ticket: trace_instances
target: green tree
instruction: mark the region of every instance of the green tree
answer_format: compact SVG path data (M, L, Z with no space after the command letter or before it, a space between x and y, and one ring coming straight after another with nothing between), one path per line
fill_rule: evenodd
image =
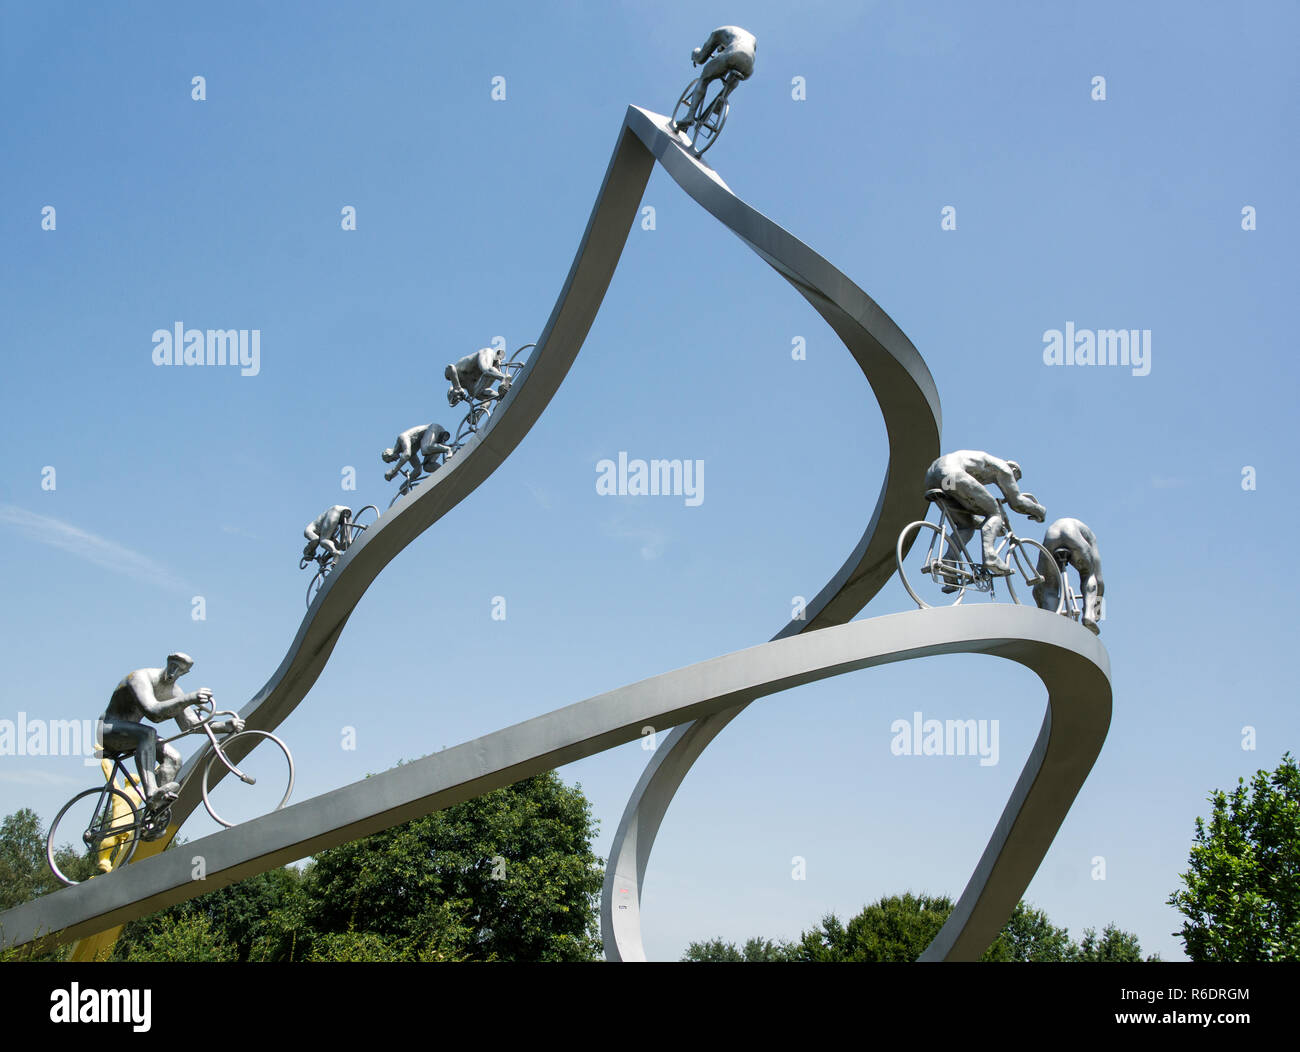
M1023 900L1018 902L1010 918L984 956L983 960L1018 962L1060 962L1072 960L1075 946L1069 937L1068 930L1054 926L1044 911L1028 905Z
M159 916L149 941L133 943L125 956L118 958L134 962L146 961L171 963L182 962L227 962L239 959L237 949L206 914L199 912L176 915L168 914Z
M1216 789L1208 799L1214 808L1208 826L1197 816L1187 872L1181 874L1183 888L1172 893L1167 902L1185 917L1180 933L1186 953L1194 961L1300 961L1300 769L1288 751L1275 771L1257 770L1248 789L1243 778L1230 794Z
M288 867L265 872L127 924L114 947L113 960L177 960L186 958L175 956L184 949L174 944L180 936L192 941L184 945L200 945L192 939L197 931L210 933L213 940L230 951L233 961L266 960L271 953L270 947L279 945L281 912L299 906L301 877L297 870ZM227 958L202 957L195 960L210 960Z
M380 943L357 937L358 933L377 936L397 960L577 961L599 959L598 898L603 879L602 862L590 850L595 828L581 787L567 788L552 771L518 783L316 856L305 874L302 927L292 933L297 958L347 959L350 952L373 956Z
M720 938L691 944L682 960L724 962L783 960L796 961L915 961L946 922L954 906L948 897L908 894L884 897L845 923L832 913L793 943L776 943L763 939L750 939L742 950ZM1137 936L1108 924L1099 938L1094 929L1086 929L1082 945L1071 941L1067 929L1055 927L1044 912L1020 901L1008 921L981 959L991 962L1143 961Z
M742 949L720 937L703 942L691 942L682 961L701 962L777 962L789 960L792 947L789 943L775 943L770 940L756 937L748 939Z
M46 836L36 812L28 808L23 808L5 817L0 827L0 912L64 886L51 874L46 857ZM87 854L75 850L69 845L63 845L57 852L60 865L67 864L68 876L78 880L88 879L94 872L94 863Z
M853 962L914 961L942 927L954 905L946 896L914 895L909 891L902 896L885 897L868 906L845 925L833 914L824 917L820 926L804 933L791 952L791 959L801 961L837 961Z
M1083 941L1073 949L1070 960L1089 962L1135 963L1144 961L1138 938L1135 934L1123 931L1108 923L1099 938L1094 928L1085 928ZM1145 961L1159 961L1158 955L1153 955Z

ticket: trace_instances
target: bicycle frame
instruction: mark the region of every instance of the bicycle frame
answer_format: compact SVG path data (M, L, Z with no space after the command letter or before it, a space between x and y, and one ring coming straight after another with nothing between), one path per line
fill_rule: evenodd
M975 587L977 591L991 592L995 580L1000 576L988 572L981 549L981 560L973 560L966 546L966 542L952 515L950 506L946 498L938 497L931 500L940 510L939 531L931 540L922 569L922 573L931 573L936 562L960 577L956 583L963 587ZM996 498L1003 529L994 552L998 556L1020 545L1020 539L1013 533L1004 498ZM935 552L935 546L944 547L944 535L951 538L965 564L955 563L944 552ZM971 527L973 537L978 534L982 525L982 520Z
M1069 563L1068 552L1059 549L1053 553L1060 574L1061 582L1063 610L1064 615L1077 622L1081 622L1084 606L1084 598L1082 594L1075 592L1068 576Z

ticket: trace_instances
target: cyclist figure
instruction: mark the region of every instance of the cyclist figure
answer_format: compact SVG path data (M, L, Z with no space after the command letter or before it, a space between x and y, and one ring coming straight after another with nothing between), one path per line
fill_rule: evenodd
M1065 556L1066 565L1073 567L1079 574L1084 601L1084 608L1081 615L1082 625L1095 634L1099 634L1100 602L1104 592L1100 557L1095 536L1088 526L1078 519L1066 517L1056 520L1048 527L1042 545L1054 556ZM1033 595L1038 608L1056 611L1061 598L1055 586L1048 583L1056 580L1049 566L1043 566L1047 556L1039 553L1039 583L1033 587ZM1065 566L1061 566L1062 581L1064 585Z
M396 462L394 467L385 474L385 481L392 481L405 463L410 465L409 482L419 478L422 472L434 472L454 450L447 444L451 439L451 433L438 422L409 428L398 435L394 447L384 450L380 458L386 463Z
M352 511L348 506L336 505L327 509L305 527L304 534L308 541L303 551L304 563L315 558L317 547L324 548L332 557L338 557L347 546L346 539L346 529L351 519Z
M125 676L116 687L101 720L101 741L106 752L134 753L145 801L152 810L175 798L180 788L175 778L181 767L181 756L170 744L159 742L156 730L142 722L146 718L157 724L174 717L182 731L189 731L204 722L190 707L196 704L211 705L212 691L206 687L190 693L182 692L175 681L192 668L193 661L188 655L177 652L168 655L165 668L138 669ZM218 733L243 731L244 722L237 717L209 725Z
M1040 523L1045 520L1045 509L1031 494L1020 491L1016 483L1023 475L1017 462L1002 460L983 451L960 450L939 457L930 465L925 478L926 490L941 489L949 505L950 517L962 545L967 545L977 525L981 532L983 561L989 574L1008 576L1012 569L995 554L996 541L1004 525L998 504L984 484L997 484L1011 508ZM961 556L950 547L944 558L954 560ZM943 586L943 592L956 591L955 583ZM952 580L945 572L945 579Z
M703 65L695 90L689 99L688 118L673 122L675 131L685 131L699 118L698 110L704 101L709 84L733 71L744 81L753 73L757 40L752 34L736 26L722 26L712 32L702 46L692 51L692 63L696 66Z
M498 399L504 399L510 387L510 380L500 368L505 358L505 349L481 348L446 367L445 378L452 383L447 395L449 405L453 407L463 400L476 401ZM492 383L500 381L496 390L492 390Z

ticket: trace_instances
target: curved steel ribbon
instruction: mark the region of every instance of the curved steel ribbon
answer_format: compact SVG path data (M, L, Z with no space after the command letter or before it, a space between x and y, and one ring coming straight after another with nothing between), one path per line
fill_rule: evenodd
M980 653L1020 663L1033 671L1047 687L1050 707L1030 763L965 895L931 951L950 959L976 957L996 933L1038 865L1103 742L1111 713L1106 652L1095 636L1066 619L1023 606L988 606L912 611L859 621L760 645L643 680L495 732L187 844L184 851L165 852L128 866L130 879L98 879L39 898L0 915L5 945L39 942L42 933L59 932L61 940L91 934L305 856L455 804L532 775L638 739L645 722L667 727L747 704L769 694L868 667L937 654ZM192 856L205 859L206 879L193 880Z
M661 116L631 106L565 285L532 354L504 402L456 457L391 509L346 552L315 598L279 668L240 714L250 728L274 730L305 696L323 669L351 613L375 577L402 549L478 487L523 439L549 403L578 353L608 288L655 160L696 200L796 288L841 337L878 397L889 439L889 461L872 519L842 567L807 607L806 621L792 622L766 644L658 677L550 713L195 842L207 861L207 880L197 888L185 864L168 854L143 859L147 847L159 852L166 841L141 846L129 880L92 880L0 914L0 944L17 945L57 931L61 940L98 932L189 897L639 737L642 725L678 726L647 768L619 827L602 901L606 950L611 958L642 958L637 904L651 842L673 793L696 756L733 716L756 698L841 672L933 653L982 652L1018 661L1035 670L1048 686L1050 707L1035 749L974 877L927 956L977 957L1021 895L1102 745L1111 712L1106 653L1094 636L1062 618L1025 608L930 610L846 624L892 575L894 537L925 509L916 483L939 450L940 415L936 388L923 360L902 332L866 294L815 252L735 196L713 171L686 151ZM172 836L200 801L196 779L189 778L175 806ZM202 761L198 755L186 763L183 779Z

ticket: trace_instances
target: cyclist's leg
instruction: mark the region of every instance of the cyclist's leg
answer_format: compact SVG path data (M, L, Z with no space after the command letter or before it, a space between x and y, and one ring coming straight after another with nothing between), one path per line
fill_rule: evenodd
M939 572L945 583L940 590L945 594L955 593L963 583L958 567L962 567L967 561L961 549L969 550L970 542L976 527L974 518L962 509L949 503L945 509L947 530L949 534L949 542L941 560Z
M142 723L126 720L102 720L104 751L130 753L134 755L136 767L146 798L157 788L154 778L154 769L157 744L157 735L155 729Z
M1011 568L996 555L996 542L1005 527L997 502L985 487L967 472L953 475L945 489L966 511L984 516L980 529L982 541L982 557L987 571L996 575L1008 575Z
M1091 572L1086 575L1081 573L1084 605L1082 616L1082 624L1095 633L1099 633L1099 623L1101 616L1101 600L1104 595L1104 583L1102 578L1099 558L1094 558L1092 562Z
M159 742L156 749L157 765L156 772L160 793L178 792L179 788L176 778L181 766L181 757L178 751L168 743Z

